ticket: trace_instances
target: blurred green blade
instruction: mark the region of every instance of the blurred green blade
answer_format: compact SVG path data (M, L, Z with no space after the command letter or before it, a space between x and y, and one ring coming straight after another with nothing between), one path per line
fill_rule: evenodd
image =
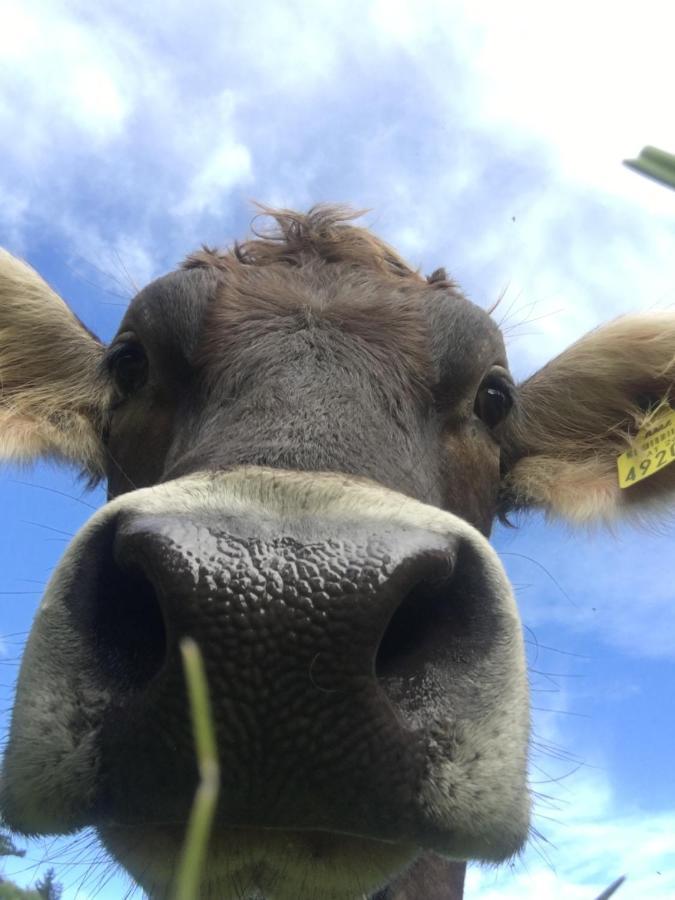
M200 896L200 887L220 785L220 775L216 741L206 676L202 656L195 642L187 637L181 643L180 647L183 659L192 719L200 781L194 800L172 896L174 900L197 900Z
M638 158L624 161L626 166L670 188L675 189L675 155L671 154L652 146L646 146L641 152Z

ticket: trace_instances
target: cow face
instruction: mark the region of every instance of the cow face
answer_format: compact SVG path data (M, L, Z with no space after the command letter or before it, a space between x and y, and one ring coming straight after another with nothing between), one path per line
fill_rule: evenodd
M110 500L75 537L47 588L25 652L2 779L0 801L7 823L23 833L63 833L92 824L115 857L156 897L166 896L197 779L178 645L188 635L202 648L213 700L222 782L204 887L218 897L356 898L384 886L426 854L500 861L516 852L528 835L529 805L526 777L528 702L520 626L510 586L486 538L495 515L534 505L579 521L611 517L673 495L675 466L621 493L614 472L616 456L671 388L675 353L675 316L624 318L588 336L517 389L510 376L501 335L487 314L466 300L441 270L425 282L379 239L346 223L339 211L321 208L304 215L276 213L278 231L223 253L204 250L136 296L109 348L98 343L31 269L6 254L0 260L0 450L8 459L55 455L107 480Z

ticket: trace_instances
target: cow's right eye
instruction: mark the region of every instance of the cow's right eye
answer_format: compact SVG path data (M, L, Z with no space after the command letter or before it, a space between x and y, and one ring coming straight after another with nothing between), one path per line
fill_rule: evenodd
M490 429L494 429L506 419L513 405L513 387L511 381L504 377L496 366L481 385L475 399L474 412Z
M114 349L108 358L108 368L114 380L116 388L125 398L141 387L147 379L148 371L148 360L144 349L140 343L135 342L125 342Z

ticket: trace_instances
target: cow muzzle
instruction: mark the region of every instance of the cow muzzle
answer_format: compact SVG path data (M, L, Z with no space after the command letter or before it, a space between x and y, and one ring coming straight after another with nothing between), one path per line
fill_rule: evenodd
M9 825L24 832L63 832L91 824L103 831L180 827L186 820L198 778L179 650L181 638L191 636L202 650L209 682L222 776L216 828L327 832L434 849L458 857L504 858L517 850L527 834L529 805L525 781L528 729L527 694L520 624L508 582L493 550L477 531L457 517L368 482L337 476L253 468L187 477L119 497L97 513L74 540L48 586L25 652L2 779L0 803Z

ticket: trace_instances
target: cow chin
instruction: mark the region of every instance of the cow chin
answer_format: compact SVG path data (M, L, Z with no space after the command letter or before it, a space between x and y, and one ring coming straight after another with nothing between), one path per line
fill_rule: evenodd
M396 844L348 835L319 832L243 828L218 831L212 837L199 895L205 899L234 900L267 898L277 900L360 900L371 895L387 884L412 863L421 851L413 844ZM184 836L183 830L177 827L143 828L140 836L137 829L107 826L99 828L99 835L104 846L142 888L155 900L170 896L172 883Z

